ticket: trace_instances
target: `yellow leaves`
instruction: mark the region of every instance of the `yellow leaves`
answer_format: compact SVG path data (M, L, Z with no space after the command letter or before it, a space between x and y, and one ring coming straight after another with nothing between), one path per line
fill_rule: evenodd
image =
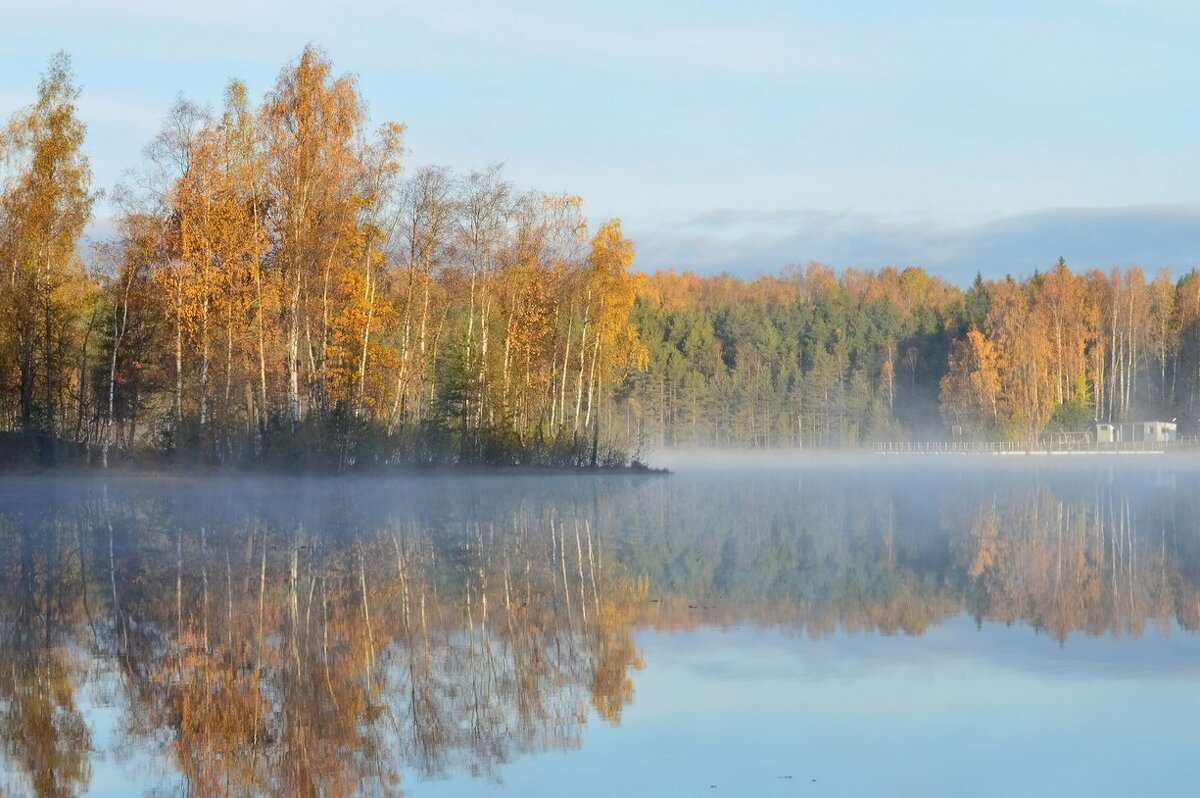
M401 170L401 157L404 151L402 140L406 127L402 124L394 122L387 122L376 131L376 140L370 151L372 167L375 172L375 180L377 184L385 183L399 174Z
M169 260L158 269L157 279L170 295L172 313L188 336L203 346L213 317L219 316L227 321L235 315L244 315L249 304L249 287L255 279L254 271L267 246L265 231L258 218L255 201L247 196L245 165L230 159L228 138L238 134L234 128L224 125L200 130L191 145L188 168L172 187L168 198L173 223L168 230Z
M950 355L948 372L940 384L940 400L943 414L956 434L986 433L997 420L997 402L1001 389L997 355L993 345L981 332L972 328L964 339L953 343Z
M967 352L970 368L970 385L979 407L993 417L996 410L994 404L1000 388L996 354L993 345L977 329L971 329L967 336Z
M623 237L619 220L610 220L601 226L591 242L587 288L597 307L595 317L598 330L598 343L609 373L614 376L627 368L637 368L649 359L645 349L638 340L636 330L629 322L637 291L638 281L627 272L633 261L634 253L632 243Z
M426 169L401 185L405 126L389 121L368 132L366 108L353 76L339 76L323 52L310 47L282 70L262 103L252 102L243 82L230 81L218 116L182 99L146 152L153 165L144 197L131 190L121 233L124 252L111 258L124 276L111 285L136 286L137 330L111 347L107 394L114 395L120 373L147 363L156 373L114 401L156 413L170 406L173 446L208 445L214 459L236 454L242 440L257 452L280 419L294 431L314 412L324 421L342 405L388 419L388 429L443 414L440 358L465 357L458 379L470 389L468 423L507 430L522 440L548 426L585 428L610 408L601 397L627 370L645 367L649 356L629 318L636 298L660 288L643 276L630 274L635 250L614 219L590 235L578 195L517 194L495 166L456 179L448 170ZM84 129L72 116L75 94L64 64L56 63L37 105L14 121L2 144L30 168L3 188L4 217L22 217L21 237L0 224L0 261L30 270L28 284L10 293L3 311L28 311L30 295L49 295L72 259L78 231L90 210L86 163L77 150ZM77 311L91 300L73 288L61 297ZM761 281L753 290L782 297L781 283ZM95 415L96 398L84 396L75 413ZM89 317L106 331L121 326L95 312ZM54 240L27 234L36 229L67 232Z
M811 263L804 273L801 279L807 296L812 297L835 293L838 289L838 283L832 269L819 263Z
M61 53L54 58L39 87L37 103L13 115L6 132L0 136L0 149L12 167L9 180L0 187L0 261L4 264L6 285L24 296L12 298L15 313L40 294L45 297L75 264L75 246L91 213L93 197L90 193L91 174L87 158L82 149L85 128L75 115L74 103L79 93L72 80L69 57Z

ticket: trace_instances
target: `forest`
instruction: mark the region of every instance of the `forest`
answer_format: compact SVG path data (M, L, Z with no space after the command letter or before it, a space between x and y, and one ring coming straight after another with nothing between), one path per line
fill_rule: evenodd
M1185 435L1200 429L1200 277L1134 267L1072 271L1061 258L1031 276L954 285L917 267L835 271L818 264L785 267L775 276L745 279L634 267L634 246L615 219L589 228L580 197L517 189L495 165L460 173L445 167L404 168L404 125L371 123L354 76L339 74L325 53L311 46L285 68L260 102L234 79L217 111L180 99L121 184L104 194L93 187L76 81L66 54L53 57L30 106L15 113L0 136L0 455L6 463L268 465L349 470L399 463L622 467L652 448L682 446L773 448L842 447L903 440L1036 440L1051 433L1082 433L1097 419L1176 418ZM113 209L111 235L84 239L101 203Z
M834 271L818 263L750 281L664 272L642 277L633 311L635 328L649 355L647 369L632 373L617 390L631 426L659 446L723 446L748 448L856 446L880 441L953 440L1033 442L1054 434L1090 434L1094 420L1178 419L1180 433L1194 435L1200 427L1200 278L1194 270L1176 280L1163 268L1150 279L1138 266L1074 272L1061 260L1025 279L976 280L964 290L918 268Z

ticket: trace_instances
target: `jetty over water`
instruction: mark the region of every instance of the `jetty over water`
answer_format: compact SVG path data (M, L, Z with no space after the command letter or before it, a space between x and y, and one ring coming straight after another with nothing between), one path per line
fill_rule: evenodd
M1179 436L1174 418L1170 421L1094 422L1092 431L1060 432L1050 434L1036 440L1020 442L952 441L914 441L877 443L872 446L873 451L885 454L966 454L1033 455L1148 454L1167 452L1171 450L1200 448L1200 441L1195 435Z
M1127 441L1111 443L1102 443L1082 441L1061 441L1043 440L1031 442L928 441L882 442L871 445L872 451L879 454L908 455L918 454L923 455L981 454L1000 455L1063 455L1162 454L1169 451L1192 450L1197 448L1198 442L1194 436L1170 441Z

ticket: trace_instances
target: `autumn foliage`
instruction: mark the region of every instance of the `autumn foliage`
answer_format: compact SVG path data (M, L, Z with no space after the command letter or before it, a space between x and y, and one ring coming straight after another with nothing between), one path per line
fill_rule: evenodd
M438 168L403 176L403 125L389 122L371 129L357 84L311 46L281 72L274 89L255 107L240 82L230 83L220 114L180 100L147 150L145 162L117 192L117 236L81 260L75 250L93 201L67 57L55 59L33 107L16 115L3 141L8 159L0 230L6 321L0 336L0 410L6 427L39 441L47 461L77 450L106 465L110 454L148 451L205 463L268 461L344 468L396 462L460 462L609 465L625 461L624 444L602 429L599 410L628 371L645 363L630 314L634 293L633 248L615 219L589 234L578 198L519 192L493 167L460 177Z
M31 106L15 114L0 139L0 425L10 457L101 464L138 458L196 464L255 463L344 469L402 463L620 465L642 448L663 446L830 447L889 440L964 438L1027 441L1052 433L1082 434L1093 419L1177 418L1184 433L1200 425L1200 282L1194 272L1174 281L1165 270L1148 279L1139 267L1072 272L1063 261L1026 279L978 280L965 290L916 268L835 271L817 264L751 280L665 271L635 274L633 245L615 219L589 230L579 197L518 191L494 166L459 175L438 166L405 171L403 124L371 125L357 82L312 46L281 71L275 85L258 104L233 80L217 113L181 99L126 184L113 191L114 235L85 249L79 242L95 202L69 60L56 55Z

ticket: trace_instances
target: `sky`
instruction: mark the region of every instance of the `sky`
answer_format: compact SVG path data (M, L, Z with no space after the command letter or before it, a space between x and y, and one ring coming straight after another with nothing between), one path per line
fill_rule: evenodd
M73 58L96 185L109 190L132 165L179 95L217 108L227 80L239 77L260 98L309 42L324 49L340 72L355 73L375 124L390 120L406 123L407 168L442 163L462 172L499 162L518 187L581 195L592 222L618 216L638 250L638 267L754 276L817 260L840 269L919 265L962 284L975 276L1027 275L1064 257L1072 267L1167 266L1179 273L1200 265L1200 108L1192 96L1200 64L1200 4L1179 0L935 1L653 0L564 3L559 0L363 0L350 4L301 0L208 0L199 4L136 0L4 0L0 30L0 118L30 103L51 53L65 49ZM113 210L101 202L96 230Z

